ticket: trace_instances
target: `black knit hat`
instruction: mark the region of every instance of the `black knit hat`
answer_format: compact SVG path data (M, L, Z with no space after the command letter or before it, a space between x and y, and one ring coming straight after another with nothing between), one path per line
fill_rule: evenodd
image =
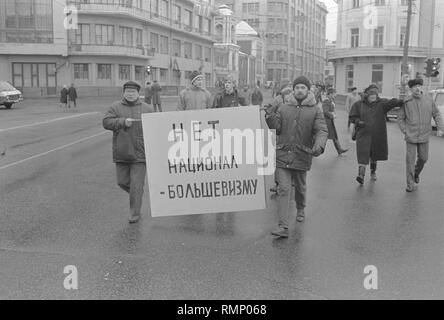
M299 84L304 84L310 91L311 85L310 80L304 76L300 76L294 80L293 85L293 89Z
M192 84L198 77L202 77L203 79L203 76L201 72L197 71L193 71L190 75L190 80Z
M413 79L408 82L409 89L410 88L412 88L417 85L423 86L423 79L417 78L419 79Z
M124 91L129 88L133 89L137 89L135 90L140 91L141 87L137 82L131 81L129 81L125 83L123 87L123 91Z

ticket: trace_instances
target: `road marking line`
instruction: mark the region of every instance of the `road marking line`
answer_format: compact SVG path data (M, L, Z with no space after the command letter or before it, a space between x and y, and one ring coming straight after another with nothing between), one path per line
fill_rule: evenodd
M95 114L99 114L99 112L92 112L88 113L84 113L76 115L65 117L48 120L40 122L38 122L26 125L13 127L10 128L0 129L0 132L4 132L13 130L18 129L46 124L58 121L70 119L85 116Z
M70 143L56 148L43 153L39 154L33 156L7 165L0 167L0 170L6 169L24 162L38 158L44 156L53 152L61 150L67 148L71 146L91 139L109 132L105 131L79 140Z

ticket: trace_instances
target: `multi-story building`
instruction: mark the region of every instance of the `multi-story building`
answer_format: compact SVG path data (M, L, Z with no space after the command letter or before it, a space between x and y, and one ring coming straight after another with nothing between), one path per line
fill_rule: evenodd
M328 12L325 5L318 0L235 0L217 0L216 3L225 3L231 6L238 18L245 21L254 28L265 42L266 52L266 81L280 81L285 78L293 78L302 74L307 76L314 82L322 82L324 78L326 27L326 16Z
M214 19L213 0L192 1L188 0L24 0L17 1L0 0L0 69L1 73L17 87L23 90L26 96L55 94L61 85L74 83L83 95L96 95L117 93L123 83L129 80L135 80L143 83L147 80L157 80L166 90L177 91L187 84L187 76L194 70L199 70L206 75L207 84L213 85L213 25ZM76 8L67 19L64 11L66 6ZM145 71L148 65L152 66L152 72L149 76Z
M347 92L353 87L358 87L360 91L373 82L379 86L384 96L398 96L400 92L401 70L406 31L407 13L408 0L339 0L338 5L338 19L336 49L329 51L329 58L335 65L335 81L338 92ZM428 56L444 58L444 29L441 22L444 21L444 1L436 1L434 9L432 0L415 0L414 5L414 13L412 17L409 44L409 78L420 76L424 73L425 61ZM430 79L432 88L443 86L443 76ZM433 25L431 17L435 16Z

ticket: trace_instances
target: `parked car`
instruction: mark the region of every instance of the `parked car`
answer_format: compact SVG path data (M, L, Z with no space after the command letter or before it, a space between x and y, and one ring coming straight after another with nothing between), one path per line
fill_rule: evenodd
M428 93L431 98L432 98L441 114L441 116L443 119L444 121L444 88L439 89L433 90L432 90ZM432 125L435 129L436 125L436 124L434 120L432 118Z
M0 106L3 105L7 109L11 109L12 105L24 100L21 92L15 88L9 83L5 81L0 81Z

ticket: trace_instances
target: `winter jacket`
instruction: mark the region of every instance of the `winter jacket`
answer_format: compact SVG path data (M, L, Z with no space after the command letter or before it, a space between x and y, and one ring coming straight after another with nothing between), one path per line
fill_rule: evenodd
M246 102L243 97L239 96L237 90L234 90L231 94L227 94L225 90L221 91L223 92L218 93L214 99L212 108L222 108L235 107L239 107L239 105L246 106Z
M68 90L67 88L63 88L61 91L60 99L60 103L65 103L66 105L68 98Z
M312 155L298 148L302 146L309 150L321 148L323 151L327 141L328 133L326 124L323 113L320 107L316 102L316 98L310 91L308 97L299 105L293 94L286 96L287 102L269 111L267 109L266 121L270 129L275 129L277 134L280 135L279 143L276 147L276 166L279 168L307 171L311 169L312 159Z
M359 94L358 93L355 97L353 94L348 94L346 100L345 104L345 108L348 114L349 113L350 113L352 107L354 103L355 103L361 100L361 98Z
M263 96L260 90L259 89L255 89L252 93L251 97L251 101L252 105L257 105L262 106L263 102Z
M68 90L68 96L70 101L74 101L76 100L78 96L77 97L77 92L75 88L74 87L70 87Z
M439 130L444 131L442 116L433 100L429 97L421 95L420 97L409 96L406 100L398 115L398 123L401 130L405 135L405 141L412 143L425 143L429 141L429 138L432 131L432 126L431 122L433 117Z
M145 154L143 137L142 122L133 122L132 126L128 128L125 124L125 120L129 118L140 120L143 113L151 113L155 110L147 104L142 103L139 99L135 104L131 105L124 99L114 103L107 111L103 119L103 127L107 130L113 131L113 161L117 163L145 163ZM134 148L135 159L130 161L126 160L127 153L127 148L118 145L117 140L119 134L123 131L129 135Z
M178 111L191 110L211 108L211 93L207 90L192 86L185 89L180 93L179 100L177 108Z
M152 98L152 90L151 85L150 85L145 88L145 95L144 100L145 98L145 103L150 104L151 104Z

